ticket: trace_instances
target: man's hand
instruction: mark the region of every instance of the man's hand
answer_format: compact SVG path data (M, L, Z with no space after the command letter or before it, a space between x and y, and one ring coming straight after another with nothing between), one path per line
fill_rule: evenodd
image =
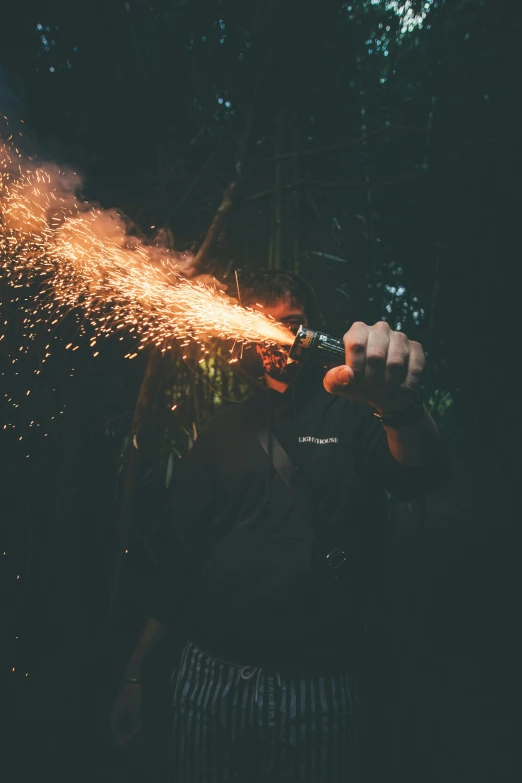
M368 403L381 413L389 413L403 410L411 406L415 401L417 391L425 365L424 351L420 343L409 340L404 333L393 331L385 321L380 321L370 327L362 322L355 322L344 336L346 365L333 368L327 372L324 378L324 387L330 393L348 397L356 401Z
M116 747L122 747L128 743L133 737L141 731L141 715L143 696L143 689L141 684L134 684L124 683L119 692L110 717L110 731L113 743Z

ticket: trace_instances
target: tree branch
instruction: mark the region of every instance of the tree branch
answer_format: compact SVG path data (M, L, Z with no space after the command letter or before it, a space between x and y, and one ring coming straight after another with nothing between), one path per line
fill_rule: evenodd
M246 121L238 143L234 166L235 175L224 190L222 200L209 227L204 240L196 254L193 265L197 274L204 271L209 249L217 243L227 221L233 202L234 195L242 179L243 170L248 140L252 129L255 107L257 88L249 108Z
M309 178L303 178L282 186L285 189L291 189L308 184L323 188L346 188L350 189L367 188L368 184L366 180L362 180L351 182L325 182ZM418 177L427 173L423 170L418 170L397 178L389 180L376 181L370 184L371 190L386 188ZM253 201L265 196L273 194L276 190L271 188L249 196L246 201Z
M405 126L389 125L381 129L368 134L356 139L320 148L298 152L292 152L284 153L268 157L267 161L307 156L353 147L383 135L390 131L396 131L400 130L404 131L421 133L426 134L428 129Z
M106 638L113 623L120 595L121 579L123 571L124 553L130 542L132 523L132 512L137 482L136 477L138 470L138 451L147 420L147 415L151 408L159 376L158 369L163 356L159 347L153 347L150 352L147 365L138 395L134 412L130 435L124 455L121 472L122 476L119 512L114 537L115 547L112 579L105 622L100 635L101 642Z

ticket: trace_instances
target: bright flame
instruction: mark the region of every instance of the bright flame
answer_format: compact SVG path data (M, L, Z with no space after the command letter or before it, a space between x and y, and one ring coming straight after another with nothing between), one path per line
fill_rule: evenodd
M11 285L21 287L36 280L45 281L30 317L56 324L67 312L81 308L93 330L90 345L94 347L96 339L124 329L138 338L137 351L152 343L167 350L175 340L192 340L202 344L212 337L232 339L245 343L258 342L292 345L295 336L283 326L259 312L242 306L218 289L200 280L187 277L191 270L187 255L179 254L157 245L148 245L130 234L124 219L118 212L93 207L75 196L80 184L78 176L51 165L39 166L22 158L16 150L0 143L0 254Z

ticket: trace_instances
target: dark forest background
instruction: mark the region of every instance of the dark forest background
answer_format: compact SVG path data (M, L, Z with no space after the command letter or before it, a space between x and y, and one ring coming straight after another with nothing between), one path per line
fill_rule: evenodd
M353 320L385 320L423 343L429 356L425 396L447 443L454 475L449 486L422 502L391 504L384 576L391 630L386 686L377 702L371 778L442 783L514 780L511 752L516 689L520 496L519 306L520 78L520 21L508 3L480 0L363 0L349 3L288 0L77 0L23 0L2 11L0 26L0 108L13 128L24 120L24 150L72 167L84 175L84 198L123 211L145 238L161 229L173 248L196 251L199 271L215 273L235 293L235 273L266 266L299 271L315 286L329 333L340 337ZM246 396L249 380L231 372L223 346L215 345L205 366L174 352L124 360L129 337L108 339L95 359L85 339L74 354L63 350L78 328L73 315L52 332L52 352L42 367L50 335L44 330L14 364L23 332L19 294L1 280L0 566L2 573L0 664L3 780L24 781L43 771L58 780L164 780L168 731L168 679L179 654L179 640L172 640L150 661L144 733L124 754L110 748L106 721L125 661L143 617L139 588L153 571L157 516L169 491L176 491L176 466L207 418L221 405Z

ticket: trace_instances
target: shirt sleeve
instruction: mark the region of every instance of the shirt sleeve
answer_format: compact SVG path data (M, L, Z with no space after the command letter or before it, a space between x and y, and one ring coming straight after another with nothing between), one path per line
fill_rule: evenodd
M210 538L211 524L218 501L218 489L216 481L212 429L204 429L181 464L169 493L168 501L158 521L158 533L155 547L157 564L155 573L144 587L144 603L147 614L165 624L175 623L189 597L194 575L200 564Z
M378 477L387 491L399 500L407 500L422 496L441 487L448 481L450 473L447 454L443 444L428 463L421 466L406 466L397 461L391 453L384 428L376 418L370 408L366 406L361 406L360 417L355 430L361 457L366 471L371 475Z

